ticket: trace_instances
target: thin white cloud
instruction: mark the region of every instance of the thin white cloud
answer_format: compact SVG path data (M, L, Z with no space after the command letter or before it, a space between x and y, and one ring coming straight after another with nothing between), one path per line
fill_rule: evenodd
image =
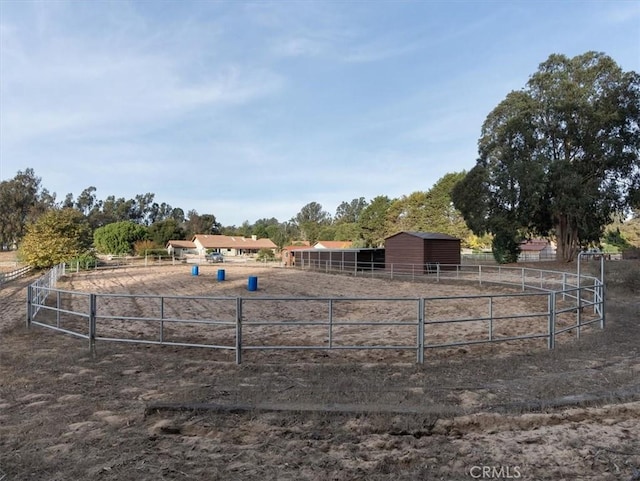
M49 132L75 128L85 130L97 127L121 129L125 125L132 126L150 123L168 123L175 117L192 110L219 105L244 103L279 90L282 80L273 73L234 66L222 66L212 73L209 79L196 83L182 76L178 65L170 59L151 55L133 55L124 53L96 54L88 50L74 52L42 51L30 61L11 69L13 64L5 61L5 66L12 71L3 78L3 114L6 129L12 137L32 138ZM49 117L58 117L58 121L48 123Z
M147 131L154 125L169 125L181 116L195 110L209 109L232 104L243 104L278 91L284 82L280 76L264 68L230 62L202 66L185 63L185 57L163 52L162 42L149 46L150 38L114 37L107 43L102 39L80 34L50 31L46 41L34 42L20 29L5 22L2 26L2 128L4 140L14 142L25 141L52 134L79 137L84 131L108 135L128 129ZM39 29L46 36L48 14L40 14L38 18ZM194 67L202 71L197 75L193 74Z
M628 1L624 2L613 2L607 6L604 12L604 17L610 24L623 24L640 18L640 2L636 1ZM636 35L636 42L640 41Z

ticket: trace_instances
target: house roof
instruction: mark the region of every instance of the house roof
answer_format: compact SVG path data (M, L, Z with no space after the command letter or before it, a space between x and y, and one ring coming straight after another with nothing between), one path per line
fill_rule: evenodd
M195 243L196 241L206 249L232 248L235 249L263 249L261 248L273 249L278 247L268 238L257 239L247 238L239 236L213 235L206 235L198 234L193 237L192 241Z
M523 251L534 252L538 252L543 250L550 245L549 241L542 239L530 239L520 243L520 250Z
M169 240L167 244L167 247L171 246L175 248L180 248L191 249L195 248L195 244L193 242L184 240Z
M457 238L446 234L438 233L427 232L407 231L403 231L389 236L384 239L388 239L395 236L401 234L407 234L424 239L435 240L461 240Z
M353 244L352 241L318 241L314 244L313 248L336 249L346 249L351 248Z
M297 250L309 249L310 246L308 245L289 245L291 246L286 246L281 249L290 251Z

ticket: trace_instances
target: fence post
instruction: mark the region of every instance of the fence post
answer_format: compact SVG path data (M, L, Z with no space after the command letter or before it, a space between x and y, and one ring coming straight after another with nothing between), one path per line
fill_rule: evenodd
M61 307L61 293L58 289L56 292L56 325L59 329L60 326L61 312L60 313Z
M33 289L33 286L30 284L27 289L27 310L26 327L29 328L31 327L32 315Z
M554 349L555 345L555 334L556 312L556 292L553 291L549 293L548 304L548 349Z
M417 343L417 360L418 364L424 364L424 338L425 334L424 330L425 326L425 318L424 314L425 308L425 302L424 298L418 298L418 310Z
M580 280L578 280L577 299L577 304L576 327L576 339L580 339L581 334L582 314L582 289Z
M493 296L489 297L489 341L493 340Z
M160 299L160 343L164 343L164 296L161 296Z
M236 301L236 344L235 348L236 352L236 364L242 364L242 298L237 296Z
M600 314L601 318L600 325L601 329L605 329L605 318L606 314L605 303L605 286L603 282L601 282L600 285L599 289L600 299Z
M89 319L89 331L90 349L93 354L95 347L96 323L96 294L90 294Z
M600 313L601 317L600 326L603 330L605 326L605 286L604 280L605 270L605 261L604 256L601 256L600 275L599 285L600 303Z
M333 347L333 299L329 299L329 334L328 332L329 338L329 348L332 349Z

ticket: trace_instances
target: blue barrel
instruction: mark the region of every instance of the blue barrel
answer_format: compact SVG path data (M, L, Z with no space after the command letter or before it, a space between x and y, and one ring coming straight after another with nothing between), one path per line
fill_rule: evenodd
M194 276L198 276L199 272L199 268L198 265L194 265L193 267L192 265L192 275Z
M258 287L258 280L257 276L249 276L248 279L248 290L251 291L256 291Z
M225 280L225 270L223 269L218 269L217 274L217 279L219 282Z

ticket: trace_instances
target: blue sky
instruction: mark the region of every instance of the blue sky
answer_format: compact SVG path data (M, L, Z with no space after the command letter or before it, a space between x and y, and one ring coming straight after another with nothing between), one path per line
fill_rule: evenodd
M446 173L468 170L474 166L482 121L509 91L523 88L529 77L552 52L573 56L595 49L613 57L624 70L640 71L640 1L202 1L56 1L0 0L0 180L5 180L30 166L59 200L95 185L99 199L155 192L155 201L214 215L225 226L267 217L287 221L309 202L318 202L332 215L341 201L386 195L392 198L427 190Z

